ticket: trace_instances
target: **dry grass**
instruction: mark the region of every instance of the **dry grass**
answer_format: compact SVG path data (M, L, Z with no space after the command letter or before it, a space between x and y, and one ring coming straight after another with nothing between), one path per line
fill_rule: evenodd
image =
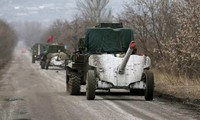
M172 95L179 98L199 99L200 99L200 78L198 79L191 79L187 77L183 76L179 77L172 75L171 75L167 73L162 73L159 71L154 69L155 83L155 90L160 92L166 94Z

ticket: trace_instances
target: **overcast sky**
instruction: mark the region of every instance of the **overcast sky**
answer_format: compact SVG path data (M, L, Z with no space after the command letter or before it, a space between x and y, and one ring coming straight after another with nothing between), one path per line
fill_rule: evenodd
M9 21L7 22L20 21L36 21L43 22L43 23L52 21L56 19L63 19L72 20L74 15L78 12L76 6L75 0L0 0L0 19L3 19ZM124 2L127 2L131 0L110 0L110 2L108 6L111 7L112 10L114 15L118 14L123 8Z

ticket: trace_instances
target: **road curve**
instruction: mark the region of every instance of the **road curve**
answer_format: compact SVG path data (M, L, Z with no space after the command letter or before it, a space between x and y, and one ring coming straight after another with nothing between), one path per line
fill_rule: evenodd
M52 67L48 70L42 70L38 63L32 64L31 61L31 55L28 51L24 53L20 50L24 47L21 43L16 49L13 56L13 60L3 69L0 72L2 74L0 78L0 120L194 120L198 120L200 115L187 107L179 104L162 101L156 98L152 101L145 101L142 96L133 96L128 93L128 91L118 90L114 90L109 94L106 92L98 91L96 97L95 101L90 101L86 100L84 87L83 85L81 95L77 96L71 96L66 93L65 78L65 72L62 68Z

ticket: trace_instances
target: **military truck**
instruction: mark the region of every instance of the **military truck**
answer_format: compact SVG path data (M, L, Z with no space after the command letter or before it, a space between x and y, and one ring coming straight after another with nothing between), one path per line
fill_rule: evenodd
M55 43L51 44L49 44L46 46L46 50L42 53L42 57L40 62L41 68L42 69L47 69L50 67L48 66L53 66L66 67L69 57L69 53L67 53L67 50L66 50L64 45L59 44Z
M37 43L33 45L31 49L32 49L32 63L35 63L35 61L40 61L41 56L41 52L42 54L46 49L46 45L48 44L44 43Z
M79 43L79 47L78 51L74 52L72 56L72 62L67 66L66 73L66 84L67 92L72 95L76 95L80 94L80 89L81 85L86 85L86 98L89 100L95 100L95 91L99 89L106 90L110 91L110 89L128 89L131 93L135 91L139 92L144 91L143 95L145 96L145 100L153 100L154 82L154 78L153 74L150 70L151 63L151 59L147 56L143 55L136 55L137 50L133 35L133 30L128 28L123 27L122 23L101 23L95 27L87 29L87 33L86 34L85 39L81 39Z

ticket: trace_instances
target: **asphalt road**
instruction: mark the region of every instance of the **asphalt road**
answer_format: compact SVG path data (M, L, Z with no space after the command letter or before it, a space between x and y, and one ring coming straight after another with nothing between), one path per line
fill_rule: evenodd
M2 74L0 78L0 120L187 120L200 119L199 114L188 107L177 103L163 101L156 98L152 101L145 101L143 96L134 96L129 94L128 91L122 90L115 90L109 94L103 91L98 91L95 101L90 101L86 100L84 86L82 87L82 91L81 95L77 96L71 96L66 93L65 76L65 72L63 69L55 67L50 67L49 70L42 70L38 63L32 64L31 61L31 53L22 51L23 46L19 45L16 49L13 56L13 60L3 69L0 72Z

